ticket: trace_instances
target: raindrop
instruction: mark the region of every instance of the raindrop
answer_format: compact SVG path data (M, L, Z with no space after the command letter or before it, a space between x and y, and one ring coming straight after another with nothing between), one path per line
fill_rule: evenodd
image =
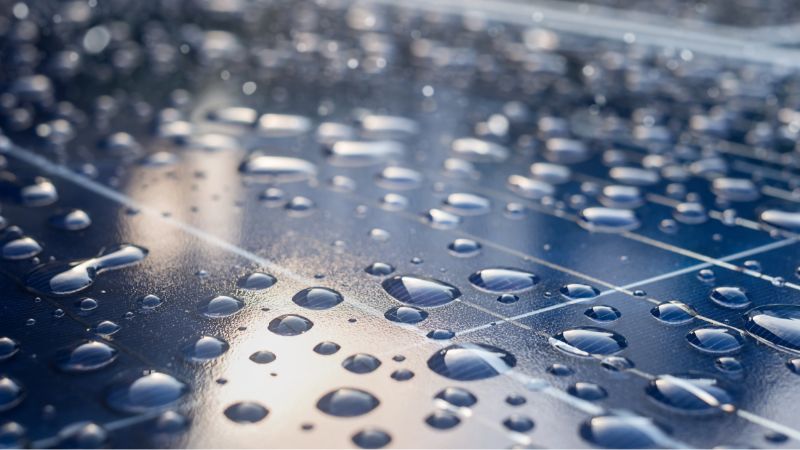
M520 269L499 267L483 269L473 273L469 277L469 282L478 289L492 293L517 293L526 291L531 289L538 283L539 279L535 274Z
M269 274L258 272L251 274L240 280L238 287L249 290L264 290L274 285L278 281L275 277Z
M272 352L265 350L261 350L255 352L250 355L249 359L257 364L267 364L272 362L276 360L276 355Z
M427 312L419 308L411 306L395 306L386 311L385 318L391 321L408 324L415 324L424 321L428 316Z
M451 302L461 296L461 292L456 287L435 279L408 275L397 275L383 281L382 285L386 292L398 301L414 306L425 307L434 307L443 305Z
M299 306L305 308L315 310L322 310L329 309L339 304L344 300L341 294L336 291L327 288L319 287L310 287L302 290L293 296L292 301Z
M579 327L568 329L550 338L551 345L564 352L571 355L576 356L586 357L594 355L610 355L621 351L627 347L627 341L623 336L614 332L595 327Z
M157 296L152 294L148 294L143 297L139 300L140 309L147 311L151 311L163 304L163 300Z
M468 160L476 162L501 162L507 159L510 151L505 147L490 141L482 140L474 138L465 137L457 139L452 142L451 149L453 153Z
M387 263L376 262L365 268L365 272L371 275L378 276L385 276L390 274L394 272L395 268L391 265Z
M15 380L4 375L0 375L0 412L7 411L15 407L20 404L26 395L26 391L24 387Z
M791 231L796 231L800 230L800 212L792 212L774 209L762 211L759 217L761 221L770 226L780 229Z
M665 431L650 418L631 415L618 416L614 415L607 415L594 417L583 423L580 428L580 436L590 443L603 448L633 449L656 448L667 448L676 446L675 442L667 435Z
M298 315L290 314L277 317L269 323L268 328L273 333L283 336L295 336L309 331L313 326L313 322L306 318Z
M433 228L443 230L447 230L456 228L460 224L462 219L458 216L449 212L440 209L432 208L422 215L424 221L429 224Z
M3 244L2 253L3 258L7 260L22 260L31 258L41 253L42 249L39 243L30 237L24 236L9 241Z
M367 428L356 433L352 438L353 443L360 448L369 449L376 449L383 448L391 442L391 436L384 431L374 428Z
M214 359L220 356L229 349L229 344L223 340L212 336L202 336L195 341L184 348L184 354L188 361L200 363L206 362Z
M747 202L756 200L761 195L755 185L751 180L739 178L732 178L720 177L713 180L712 185L712 189L715 194L725 200L736 202Z
M710 295L710 299L715 303L720 306L731 309L743 309L750 306L751 302L744 290L738 287L718 287L714 288Z
M686 413L701 414L709 414L721 411L731 412L735 409L731 395L715 379L695 376L683 376L661 375L651 380L645 390L648 396L658 403L671 409Z
M567 392L571 395L584 400L591 401L597 401L606 398L608 395L607 391L602 387L596 384L588 382L577 382L567 387Z
M225 416L232 421L238 423L255 423L264 419L269 413L268 409L258 403L250 401L244 401L235 403L227 407L224 412Z
M88 228L92 222L90 216L84 211L80 209L71 209L66 211L60 212L52 216L48 219L48 223L53 227L61 230L70 231L78 231Z
M579 224L586 229L590 231L605 232L616 232L629 231L638 228L640 224L639 220L633 211L625 209L610 208L602 207L591 207L581 210Z
M130 413L142 413L171 406L186 394L189 390L187 385L171 376L157 371L146 371L134 379L121 382L112 386L107 395L107 401L110 407L118 411Z
M651 310L651 314L658 320L663 323L670 325L681 325L686 324L692 321L696 313L690 306L678 301L674 300L661 303L653 308Z
M748 335L761 342L776 348L800 354L800 306L792 305L764 305L751 310L744 314L745 323L744 330Z
M458 387L447 387L435 395L435 398L443 401L455 407L466 408L470 407L477 403L477 399L475 395L465 389Z
M242 300L228 296L220 295L202 303L200 306L200 312L206 317L216 319L228 317L236 313L242 309L245 304Z
M416 375L411 370L405 369L398 369L391 373L391 378L397 381L407 381L413 378Z
M348 357L343 361L342 366L347 370L353 373L364 374L372 372L378 368L381 364L379 360L373 356L368 354L358 353Z
M90 287L98 275L106 271L110 271L133 265L143 260L148 253L146 249L133 245L126 244L114 247L103 253L98 257L85 260L66 262L56 261L43 264L36 267L25 276L25 285L34 291L52 295L67 295L76 293Z
M478 195L467 193L451 193L444 201L444 205L447 210L459 215L466 216L479 215L488 213L490 210L490 203L489 199Z
M617 320L621 317L621 313L617 309L610 306L598 305L599 306L594 306L586 310L584 314L591 319L595 321L600 322L606 323L613 322Z
M509 370L516 365L516 358L508 352L499 348L484 344L454 344L438 351L427 360L428 367L436 373L448 378L461 381L479 380L496 376Z
M447 340L451 339L455 336L455 332L451 330L441 329L434 329L427 333L426 336L427 337L434 340Z
M327 147L326 152L328 156L328 160L333 166L354 167L362 167L381 163L402 157L405 152L405 146L399 142L386 140L376 141L362 141L340 140Z
M542 180L516 175L512 175L507 178L507 183L509 190L522 197L528 199L537 200L547 196L552 196L555 192L555 188L549 183Z
M673 211L673 217L679 222L692 225L697 224L702 224L708 220L708 216L705 208L702 204L694 202L686 202L676 205Z
M337 344L333 342L327 341L323 341L325 342L321 342L314 347L315 352L321 355L330 355L334 354L339 351L341 347Z
M508 429L520 433L524 433L528 432L534 428L534 423L529 417L521 415L517 414L510 416L503 421L503 425Z
M21 188L20 193L20 200L23 205L27 207L35 207L46 206L55 203L58 199L58 194L54 185L47 179L38 177L33 184Z
M461 421L457 415L448 411L438 410L426 417L425 422L433 428L441 430L450 429L458 425Z
M401 190L413 189L419 187L423 180L422 174L412 169L395 166L388 166L381 171L376 177L376 184L384 189Z
M62 350L56 355L55 360L56 367L63 372L74 373L88 372L98 370L107 366L116 361L118 351L104 342L90 341L81 344L74 348Z
M18 353L20 348L19 343L13 339L3 336L5 337L0 337L0 361L4 361L9 359Z
M559 290L560 294L569 300L587 300L595 298L600 294L599 290L592 286L578 283L571 283L561 287Z
M695 348L704 352L718 354L724 354L736 352L740 350L745 343L739 334L725 327L708 326L692 330L686 336L687 341Z
M378 399L371 394L365 391L353 388L340 388L326 394L318 401L317 405L318 409L327 414L339 417L353 417L363 415L375 409L380 403Z
M451 254L458 257L471 257L480 253L481 249L481 244L471 239L461 238L457 238L447 246Z
M106 320L101 322L95 326L94 331L97 334L105 336L110 336L118 332L121 328L119 325L111 321Z

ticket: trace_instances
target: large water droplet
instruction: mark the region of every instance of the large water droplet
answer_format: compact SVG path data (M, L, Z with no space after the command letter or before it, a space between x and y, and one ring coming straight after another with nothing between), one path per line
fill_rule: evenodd
M605 448L632 449L655 448L667 448L676 446L674 442L651 418L630 415L620 416L607 415L594 417L583 423L580 428L580 434L582 438L594 445Z
M373 356L368 354L358 353L348 357L343 361L342 366L348 371L359 374L364 374L372 372L378 368L381 364L380 360Z
M293 296L292 301L299 306L309 309L316 310L322 310L331 308L339 304L344 300L341 294L336 291L327 288L319 287L305 288Z
M268 415L269 411L267 408L258 403L250 401L244 401L235 403L227 407L224 411L225 416L232 421L238 423L255 423L261 421Z
M39 177L30 185L21 188L19 195L20 195L20 200L23 205L29 207L36 207L49 205L55 203L58 199L58 194L54 185L47 179Z
M595 298L600 294L599 290L592 286L578 283L571 283L561 287L559 290L560 294L569 300L581 300L585 299L587 300Z
M498 267L500 268L492 268L482 269L470 275L469 280L475 287L481 290L493 293L517 293L526 291L531 289L538 283L539 279L535 274L519 269Z
M251 274L239 281L239 287L249 290L264 290L274 285L278 281L275 277L269 274L257 272Z
M742 288L725 286L714 288L710 295L710 299L716 304L729 309L743 309L750 306L751 302L746 293Z
M155 371L147 371L132 380L126 380L112 386L107 394L107 401L110 407L121 412L134 413L142 413L171 406L188 392L188 386L170 375Z
M60 351L56 356L55 361L56 367L63 372L77 373L98 370L109 365L115 361L118 353L116 349L103 342L94 341L90 341L81 344L74 348Z
M67 231L78 231L88 228L92 222L90 216L84 211L80 209L71 209L66 211L60 212L52 216L48 219L48 223L55 228Z
M591 207L581 210L579 224L590 231L605 232L619 232L632 230L638 228L640 223L634 212L630 210L613 208L599 207Z
M595 327L578 327L569 329L557 334L550 339L550 343L555 347L571 355L576 356L586 357L594 355L609 355L617 353L626 348L628 344L625 338L621 335L615 332Z
M184 353L187 359L192 362L203 363L215 359L225 353L229 348L229 344L222 339L211 336L202 336L184 348Z
M271 183L279 183L303 181L311 179L315 177L317 172L315 165L307 161L297 158L266 155L258 153L251 154L240 166L239 170L244 174L248 176L255 177L260 181Z
M400 302L419 307L434 307L446 304L460 297L461 293L456 287L438 280L430 278L407 275L397 275L383 281L382 285L386 292Z
M26 395L26 390L20 383L13 379L4 375L0 375L0 412L9 410L20 404Z
M290 314L277 317L269 323L268 328L273 333L284 336L295 336L309 331L313 326L313 322L306 318L298 315Z
M761 221L773 227L790 231L800 231L800 212L792 212L783 210L769 209L762 212L759 217Z
M4 361L9 359L18 353L20 348L19 343L13 339L3 336L5 337L0 337L0 361Z
M220 295L200 304L200 312L206 317L216 319L228 317L236 313L242 309L245 304L242 300L228 296Z
M718 354L723 354L732 353L740 350L745 343L739 334L727 328L712 326L707 326L690 331L686 336L687 341L695 348L704 352Z
M92 285L96 277L103 272L115 270L133 265L143 260L148 252L145 248L133 245L125 244L110 249L99 256L91 259L67 262L56 261L43 264L36 267L25 276L25 283L28 288L38 292L50 295L66 295L73 294L88 288Z
M318 401L317 406L321 411L327 414L340 417L353 417L362 415L371 411L379 405L379 400L371 394L365 391L354 388L340 388L326 394Z
M493 377L512 369L516 364L516 359L511 353L496 347L484 344L454 344L438 351L427 360L428 367L436 373L448 378L461 381L478 380Z
M703 414L715 413L719 411L731 412L735 409L731 395L722 387L717 379L692 376L683 376L661 375L651 380L646 388L646 394L660 404L675 410L686 413Z
M670 325L680 325L688 323L693 320L696 313L690 306L678 301L674 300L661 303L653 308L651 310L651 314L658 320L663 323Z
M2 251L2 257L7 260L15 260L13 261L28 259L38 255L42 250L40 244L31 237L23 236L9 241L3 244Z
M748 335L761 342L776 348L800 354L800 306L794 305L765 305L750 310L744 316L745 322L744 329Z

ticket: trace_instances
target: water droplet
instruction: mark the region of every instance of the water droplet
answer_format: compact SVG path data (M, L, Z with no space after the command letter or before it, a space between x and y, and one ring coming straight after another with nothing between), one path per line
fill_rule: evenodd
M327 288L319 287L305 288L293 296L292 301L299 306L309 309L316 310L320 310L329 309L339 304L344 300L341 294L336 291Z
M40 244L30 237L24 236L9 241L3 244L2 253L3 258L7 260L22 260L32 258L42 252Z
M449 244L448 248L451 254L458 257L471 257L480 253L482 247L479 243L471 239L459 238Z
M677 205L673 211L673 217L679 222L692 225L704 223L709 219L705 208L702 204L694 202L685 202Z
M390 435L384 431L374 428L367 428L356 433L352 438L353 443L360 448L369 449L377 449L382 448L389 444L392 440Z
M658 320L663 323L670 325L681 325L686 324L692 321L696 313L690 306L678 301L674 300L661 303L653 308L651 310L651 314Z
M742 288L724 286L726 287L718 287L713 290L710 295L710 299L715 303L720 306L731 309L743 309L750 306L751 302L746 293Z
M550 338L550 344L568 354L575 356L587 357L593 355L609 355L617 353L621 351L627 347L627 341L623 336L614 332L600 328L594 327L579 327L568 329Z
M659 448L667 448L674 447L676 443L667 435L665 431L650 418L631 415L618 416L612 415L594 417L583 423L580 428L580 434L583 439L597 446L605 448L630 449Z
M744 367L739 359L729 356L723 356L715 359L715 366L719 371L724 373L731 377L738 378L742 375L744 371Z
M25 448L29 446L26 440L26 429L17 422L9 421L0 426L0 446L10 449L15 448Z
M493 142L474 138L465 137L457 139L452 142L451 149L453 153L468 160L476 162L501 162L507 159L510 152L507 148L499 144Z
M295 336L309 331L313 326L313 322L306 318L298 315L290 314L277 317L269 323L268 328L273 333L283 336Z
M800 375L800 358L792 358L786 362L787 367L794 373Z
M704 282L709 283L713 283L715 280L715 274L713 270L709 269L703 269L698 272L698 279Z
M507 180L507 185L509 190L522 197L529 199L537 200L547 196L551 196L555 194L555 188L549 183L542 180L516 175L510 175Z
M251 108L240 106L226 106L208 111L207 116L208 119L214 122L230 125L246 126L250 126L254 125L257 117L257 112Z
M422 215L424 221L429 224L433 228L443 230L447 230L456 228L460 224L462 219L458 216L449 212L440 209L432 208Z
M764 305L751 310L744 314L745 323L744 330L750 336L761 342L776 348L800 354L800 306L792 305Z
M369 373L377 369L381 364L380 360L369 354L358 353L348 357L343 361L342 366L347 370L354 373L361 374Z
M577 382L567 387L567 392L571 395L584 400L591 401L597 401L605 398L609 395L606 390L600 386L596 384L588 382Z
M388 166L381 171L376 177L376 184L384 189L401 190L413 189L419 187L423 180L423 175L419 172L412 169L396 166Z
M55 203L58 199L58 194L56 188L50 181L45 178L38 177L33 184L21 188L20 193L20 200L23 205L27 207L35 207L46 206Z
M404 117L396 116L370 114L361 118L361 126L367 136L379 138L402 138L419 133L419 126L416 121Z
M686 337L687 341L694 347L703 352L719 354L732 353L740 350L744 344L743 339L735 332L727 328L721 327L709 326L696 329L689 332Z
M330 355L334 354L339 351L341 347L337 344L333 342L327 341L323 341L325 342L321 342L314 347L314 351L319 354L324 355Z
M386 242L391 238L391 234L387 231L383 229L377 228L372 228L369 233L369 237L373 240L379 242Z
M461 296L461 292L456 287L435 279L408 275L397 275L383 281L382 284L387 293L400 302L415 306L424 307L434 307L443 305L451 302Z
M574 374L574 370L567 366L562 364L555 363L547 368L547 372L552 375L561 377L568 376Z
M400 211L406 209L409 203L407 198L399 194L392 193L388 193L381 198L380 203L382 208L389 211Z
M569 300L587 300L595 298L600 294L599 290L592 286L578 283L571 283L561 287L559 290L560 294Z
M733 400L729 393L724 389L716 379L696 376L682 376L662 375L651 380L646 388L647 395L658 403L671 409L686 413L703 414L715 413L721 410L728 412L734 411Z
M255 272L240 280L239 287L248 290L264 290L274 285L278 281L275 277L269 274L259 272Z
M792 212L774 209L769 209L762 212L759 217L761 221L770 226L780 229L791 231L796 231L800 230L800 212Z
M517 293L526 291L531 289L539 282L539 278L535 274L520 269L499 267L493 268L482 269L470 275L469 280L472 285L481 290L493 293Z
M0 337L0 361L4 361L9 359L18 353L20 348L19 343L13 339L3 336L5 337Z
M451 339L455 336L455 332L451 330L441 329L434 329L427 333L426 336L427 337L434 340L447 340Z
M152 294L148 294L143 297L139 300L140 309L147 311L151 311L163 304L163 300L157 296Z
M519 300L519 296L513 294L505 293L507 294L502 294L498 296L497 301L504 304L508 304L515 303Z
M415 324L423 321L428 317L428 313L422 309L411 306L395 306L386 311L384 315L390 321L408 324Z
M261 350L255 352L250 355L249 359L257 364L267 364L272 362L276 360L276 355L272 352L265 350Z
M126 380L112 386L108 393L107 401L110 407L118 411L130 413L142 413L171 406L185 395L189 390L187 385L171 376L157 371L146 371L135 378Z
M546 140L545 145L545 157L550 161L558 163L570 164L583 161L590 156L589 150L583 142L571 139L561 138L551 138Z
M444 201L444 206L447 210L459 215L465 216L480 215L489 213L491 204L489 199L475 194L458 192L460 193L451 193Z
M510 416L503 421L503 425L508 429L520 433L524 433L528 432L534 428L534 423L529 417L521 415L515 414Z
M262 115L258 121L258 129L260 134L267 137L276 138L285 138L298 136L306 133L312 128L312 121L306 117L296 115L268 113Z
M86 312L91 311L95 309L99 306L98 302L92 298L83 298L77 303L81 311Z
M326 394L318 401L317 405L318 409L327 414L339 417L353 417L365 414L373 410L379 405L380 401L370 393L356 388L340 388Z
M364 141L342 140L334 143L327 148L328 161L334 166L353 167L363 167L401 158L405 152L405 147L402 143L388 140L374 141Z
M610 208L602 207L590 207L581 210L579 224L589 231L606 232L616 232L629 231L638 228L640 224L639 220L633 211L625 209Z
M57 446L61 448L104 448L108 446L109 439L107 430L101 426L92 422L80 422L68 425L58 431L58 442Z
M753 182L749 179L720 177L714 179L712 183L712 189L715 194L725 200L736 202L747 202L756 200L761 195Z
M228 317L236 313L242 309L245 304L242 300L228 296L220 295L202 303L199 308L201 313L206 317L216 319Z
M7 411L15 407L20 404L26 395L26 391L24 387L15 380L4 375L0 375L0 412Z
M244 401L235 403L227 407L224 411L225 416L232 421L238 423L254 423L259 422L265 418L269 414L269 410L260 404L252 401Z
M427 360L428 367L437 374L454 380L465 381L478 380L493 377L509 370L516 365L516 358L508 352L499 348L484 344L454 344L438 351Z
M570 169L566 166L558 164L540 162L530 165L530 172L533 177L551 184L562 184L568 182L572 174Z
M121 328L119 325L111 321L105 320L96 325L94 329L95 333L105 336L110 336L118 332Z
M595 321L604 323L613 322L617 320L621 317L621 313L617 309L610 306L598 305L599 306L594 306L586 310L584 314L591 319Z
M295 196L286 203L285 208L291 216L296 217L303 217L311 214L316 206L313 200L306 197L300 196Z
M371 275L378 276L385 276L390 274L394 272L395 268L391 265L387 263L376 262L365 268L365 272Z
M62 350L56 355L55 360L56 367L63 372L75 373L88 372L98 370L107 366L115 361L118 353L116 349L103 342L93 341L89 341L79 345L75 348Z
M52 216L48 219L48 223L53 227L61 230L70 231L78 231L88 228L92 222L90 216L84 211L80 209L71 209L66 211L60 212Z
M430 426L436 429L443 430L450 429L458 425L461 421L457 415L448 411L438 410L426 417L425 422Z
M658 183L660 180L658 173L652 170L635 167L614 167L609 172L609 177L619 183L637 186L648 186Z
M477 399L475 395L465 389L457 387L447 387L435 395L435 398L442 400L455 407L466 408L470 407L477 403Z
M601 197L599 199L601 203L605 206L613 208L618 208L631 209L642 205L644 201L639 188L631 186L615 185L608 185L603 188Z
M397 381L407 381L413 378L416 375L411 370L405 369L398 369L391 373L391 378Z
M125 244L110 249L99 256L91 259L66 262L56 261L43 264L36 267L25 276L25 283L27 287L37 292L52 295L66 295L73 294L88 288L92 285L96 277L103 272L115 270L133 265L143 260L148 253L146 249L133 245Z
M223 340L212 336L202 336L184 348L184 354L189 361L199 363L203 363L215 359L225 353L229 348L229 344Z

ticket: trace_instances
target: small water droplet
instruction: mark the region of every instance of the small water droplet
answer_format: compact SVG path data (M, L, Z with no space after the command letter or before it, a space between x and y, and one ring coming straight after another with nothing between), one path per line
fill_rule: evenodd
M332 416L343 417L353 417L363 415L373 410L379 405L380 401L373 395L365 391L354 388L339 388L324 395L317 403L317 408L321 411Z
M520 269L510 268L499 267L483 269L475 272L469 276L469 282L478 289L492 293L517 293L526 291L531 289L539 282L539 278L535 274Z
M358 353L348 357L343 361L342 366L347 370L353 373L364 374L372 372L378 368L381 364L381 361L369 354Z
M221 295L213 298L202 303L199 308L200 312L206 317L216 319L228 317L236 313L242 309L245 304L242 300L228 296Z
M60 351L55 358L56 367L63 372L74 373L88 372L98 370L107 366L115 361L118 353L116 349L103 342L95 341L88 341L73 348Z
M587 357L593 355L610 355L621 351L627 347L627 340L621 335L611 331L595 327L579 327L568 329L550 338L551 345L568 354L575 356Z
M299 306L309 309L316 310L320 310L329 309L344 301L342 295L336 291L322 287L305 288L293 296L292 301Z
M309 331L313 326L313 322L306 318L298 315L290 314L277 317L269 323L268 328L273 333L283 336L295 336Z
M238 423L254 423L259 422L265 418L269 414L269 410L260 404L252 401L244 401L235 403L227 407L224 411L225 416L232 421Z
M426 307L434 307L443 305L451 302L461 296L461 292L456 287L435 279L408 275L397 275L383 281L382 286L388 294L399 301L413 306Z

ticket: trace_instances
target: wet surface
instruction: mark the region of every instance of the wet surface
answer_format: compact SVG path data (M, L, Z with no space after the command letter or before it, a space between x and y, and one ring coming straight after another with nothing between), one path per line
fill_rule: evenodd
M796 407L800 344L799 157L793 146L800 129L797 73L701 54L498 23L475 16L446 15L368 4L299 2L295 5L205 2L127 7L117 3L44 3L37 5L14 4L0 25L0 55L9 66L0 79L0 120L2 124L0 309L0 444L43 447L510 447L800 446Z

